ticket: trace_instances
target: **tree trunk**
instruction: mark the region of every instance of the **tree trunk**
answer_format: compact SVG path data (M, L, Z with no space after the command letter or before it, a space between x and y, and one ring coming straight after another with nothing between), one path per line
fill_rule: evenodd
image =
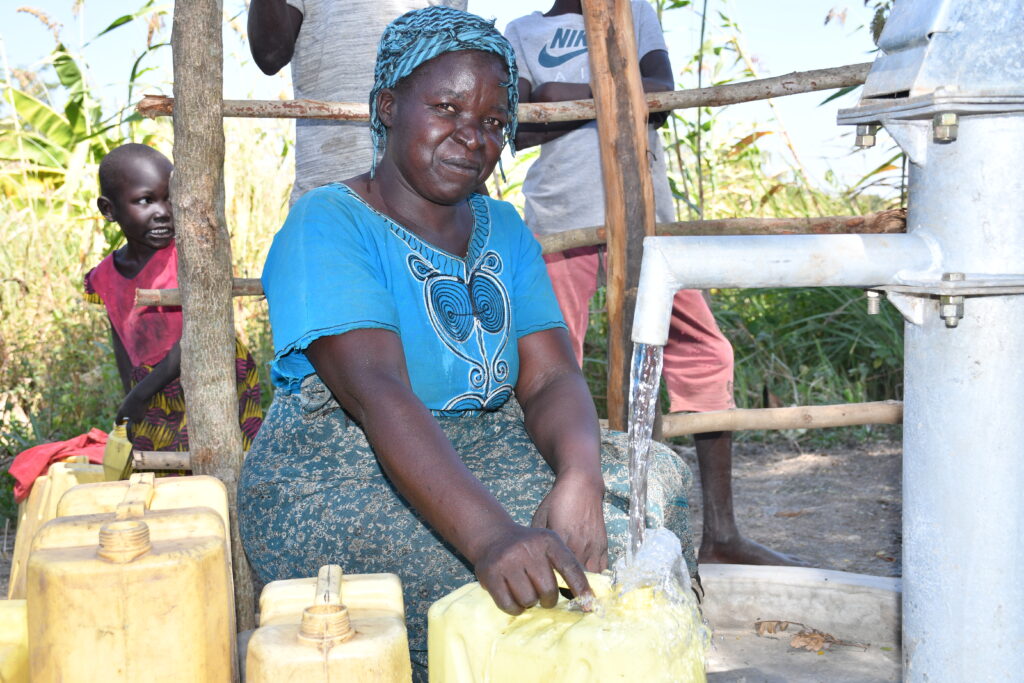
M237 485L243 454L235 384L231 249L224 217L224 138L220 104L223 88L222 57L222 0L192 0L176 3L172 33L175 109L173 122L175 167L171 188L179 256L179 280L184 316L182 341L181 382L187 399L192 472L215 476L225 484L229 495L230 530L235 596L236 627L240 630L255 628L253 591L250 571L239 539L237 517Z
M629 370L632 344L629 339L638 283L644 237L655 233L655 213L653 186L647 159L648 141L647 118L648 111L643 92L629 0L584 0L583 7L591 71L591 86L596 106L605 199L605 222L608 233L607 266L607 298L609 321L608 354L608 418L611 429L626 430L627 422Z

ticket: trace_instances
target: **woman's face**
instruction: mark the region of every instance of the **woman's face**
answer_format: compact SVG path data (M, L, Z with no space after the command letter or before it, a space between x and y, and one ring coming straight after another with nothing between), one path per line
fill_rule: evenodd
M388 131L385 159L397 167L405 183L429 201L449 205L461 202L491 174L502 150L504 129L509 117L507 89L501 85L508 77L504 62L495 55L481 51L469 50L447 53L424 63L394 89L382 91L378 101L379 114Z

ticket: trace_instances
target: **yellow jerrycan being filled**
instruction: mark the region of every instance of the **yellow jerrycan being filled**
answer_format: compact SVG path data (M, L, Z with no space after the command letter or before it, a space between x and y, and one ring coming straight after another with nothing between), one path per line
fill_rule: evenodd
M341 681L348 683L406 683L411 680L411 670L400 580L392 574L345 575L337 564L321 567L317 578L272 582L265 587L260 597L260 626L253 634L248 644L245 670L247 683L294 683Z
M231 680L235 639L233 596L226 529L221 515L205 506L153 511L155 481L151 474L138 474L121 487L121 500L112 512L60 517L49 522L37 532L28 560L27 587L30 678L39 683L187 681L220 682Z
M104 481L103 466L90 464L85 456L80 456L66 461L53 463L46 474L37 478L33 484L28 498L19 505L18 523L9 579L8 599L25 599L25 568L32 541L38 529L44 524L57 516L58 502L66 491L80 484Z
M431 683L598 683L611 682L676 683L705 682L705 633L694 603L673 604L652 588L638 588L621 594L605 575L586 575L595 595L590 612L583 612L575 602L562 597L554 608L533 607L514 617L498 609L489 595L479 583L469 583L433 604L428 613L428 657Z

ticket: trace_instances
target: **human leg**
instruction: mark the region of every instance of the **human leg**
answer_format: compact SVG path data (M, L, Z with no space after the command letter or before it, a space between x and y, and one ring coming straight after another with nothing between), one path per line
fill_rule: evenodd
M597 276L599 265L599 254L598 247L581 247L545 255L544 258L550 279L564 319L566 323L578 364L582 367L583 359L583 346L589 322L589 309L590 301L597 289Z
M694 435L695 444L702 485L703 522L701 543L698 555L698 563L719 563L785 565L805 565L802 561L790 555L780 553L747 538L740 533L735 519L732 486L732 445L731 432L711 432Z
M670 399L670 410L700 412L733 408L733 353L731 345L718 328L703 293L696 290L683 290L677 293L674 303L668 343L665 350L664 376ZM698 561L704 563L720 563L794 565L803 564L796 558L775 551L742 536L735 520L732 485L732 432L711 432L693 435L702 484L703 524Z

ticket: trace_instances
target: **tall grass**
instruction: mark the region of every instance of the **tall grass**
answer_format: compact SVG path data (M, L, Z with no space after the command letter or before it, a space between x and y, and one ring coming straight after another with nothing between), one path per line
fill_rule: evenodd
M95 208L96 188L82 189L79 203L65 202L59 189L49 189L32 202L0 195L0 224L4 225L5 238L0 241L0 290L0 457L8 457L35 443L70 437L96 426L107 429L119 403L121 391L109 335L109 328L103 309L82 300L82 278L111 248L103 229L108 228ZM266 154L266 146L249 144L255 138L279 139L288 134L288 122L229 122L225 125L228 144L226 159L226 203L236 276L258 277L272 234L283 221L292 174L291 154ZM253 298L235 299L236 327L259 361L269 361L270 345L264 301ZM94 165L85 172L96 178ZM269 402L269 382L263 391Z

